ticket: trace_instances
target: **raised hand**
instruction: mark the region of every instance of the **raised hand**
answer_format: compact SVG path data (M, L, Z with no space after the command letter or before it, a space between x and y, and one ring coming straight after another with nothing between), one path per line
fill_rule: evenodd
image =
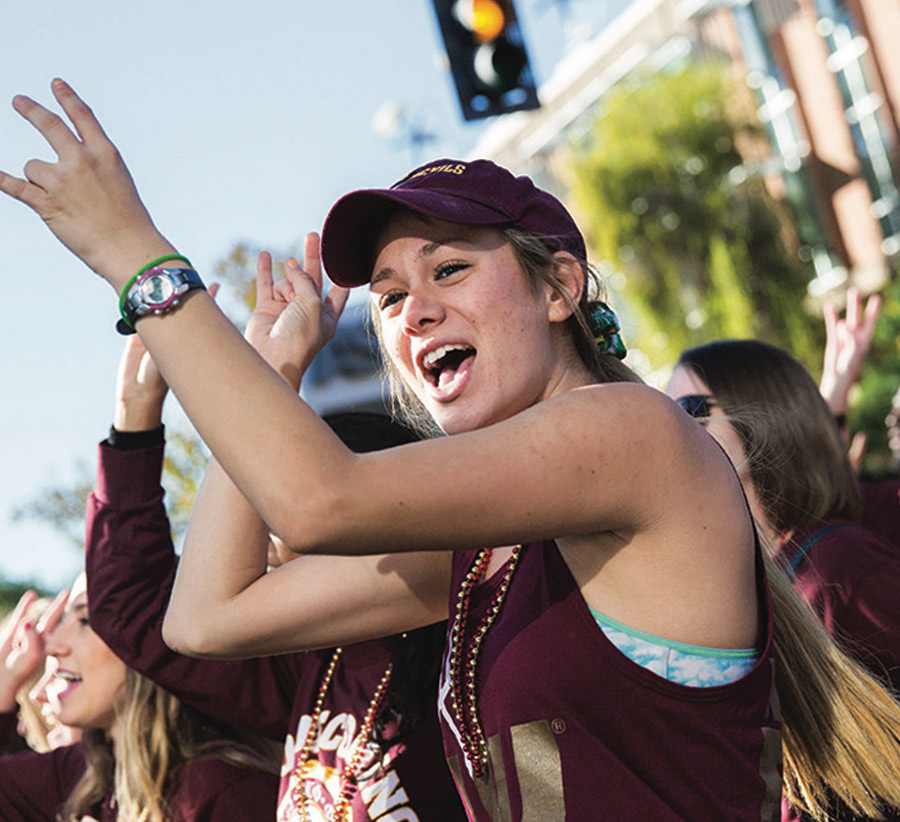
M151 260L176 251L155 227L139 196L131 176L118 151L108 138L91 110L64 81L57 79L52 82L52 91L72 125L30 98L21 95L14 98L12 107L42 134L59 158L55 163L32 159L24 166L24 180L0 171L0 190L32 208L45 222L58 239L119 292L134 272Z
M161 425L163 404L168 391L168 387L139 336L135 334L128 337L119 364L116 387L116 403L114 419L114 427L120 431L145 431L157 428Z
M120 359L117 377L114 427L119 431L148 431L159 427L162 422L162 410L169 388L140 337L136 334L128 336ZM211 284L208 291L214 298L219 288L218 284Z
M260 254L257 267L257 300L256 307L247 325L245 336L257 351L295 388L299 388L301 377L316 355L334 334L350 290L333 285L327 295L322 298L323 280L319 250L319 236L310 232L306 237L303 268L293 259L285 263L285 279L273 282L271 257L266 251Z
M16 709L16 692L44 665L46 657L45 636L55 627L62 615L69 591L62 591L44 613L37 625L29 615L29 610L38 597L34 591L27 591L20 599L0 638L0 711L7 712Z
M848 406L849 393L859 376L863 362L871 344L882 303L881 295L875 294L870 296L863 310L861 294L854 286L848 289L845 319L841 319L835 306L831 303L825 306L826 343L820 391L834 415L844 414Z

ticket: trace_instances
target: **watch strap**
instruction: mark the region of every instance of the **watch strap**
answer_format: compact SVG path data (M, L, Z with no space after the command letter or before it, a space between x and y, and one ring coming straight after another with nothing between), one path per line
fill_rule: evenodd
M120 303L122 318L115 324L119 334L128 335L135 333L135 322L141 317L151 313L163 314L175 308L184 294L191 290L205 287L198 273L190 268L160 268L147 269L138 276L123 295ZM173 294L162 304L156 305L147 302L143 295L142 286L147 279L160 276L167 278L173 286Z

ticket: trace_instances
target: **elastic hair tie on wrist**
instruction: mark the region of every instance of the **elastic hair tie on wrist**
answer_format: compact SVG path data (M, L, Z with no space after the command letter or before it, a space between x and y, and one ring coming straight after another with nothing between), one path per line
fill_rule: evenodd
M137 271L128 281L122 291L119 297L119 311L120 315L127 325L131 326L124 311L124 304L129 291L137 279L143 274L161 263L172 260L178 260L184 262L191 270L193 266L186 256L175 254L169 254L158 258L150 262Z
M623 360L628 352L620 335L620 323L614 311L604 301L596 300L588 303L587 307L589 324L597 348L600 353L607 353Z

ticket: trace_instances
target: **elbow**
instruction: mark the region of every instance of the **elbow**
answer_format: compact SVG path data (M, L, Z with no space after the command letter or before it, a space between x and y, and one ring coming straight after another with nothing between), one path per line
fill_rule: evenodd
M344 550L336 550L337 546L348 545L347 525L351 520L349 514L350 508L337 497L326 497L321 493L316 500L306 500L302 506L298 506L296 500L273 513L269 521L272 532L278 536L291 551L298 555L322 553L344 553Z
M202 620L195 618L184 619L170 610L165 617L162 628L162 637L164 642L172 651L186 656L204 658L215 658L223 650L215 645L215 631L204 625Z

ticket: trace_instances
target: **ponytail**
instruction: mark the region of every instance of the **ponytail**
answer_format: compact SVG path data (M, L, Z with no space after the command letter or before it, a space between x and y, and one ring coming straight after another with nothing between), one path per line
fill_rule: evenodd
M847 656L832 639L817 616L794 589L787 576L764 549L763 554L773 602L776 685L781 705L783 726L784 794L792 806L818 822L829 821L829 799L837 798L855 814L880 819L886 806L900 807L900 702L859 664Z

